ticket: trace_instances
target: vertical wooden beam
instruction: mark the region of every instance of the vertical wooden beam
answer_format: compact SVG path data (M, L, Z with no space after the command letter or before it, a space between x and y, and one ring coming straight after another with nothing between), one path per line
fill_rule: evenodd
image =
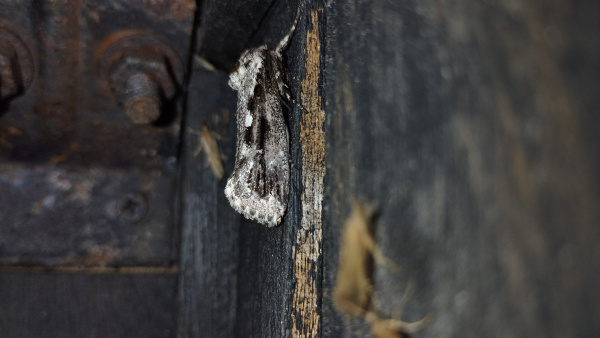
M322 270L322 226L323 180L326 172L325 161L325 133L324 129L325 113L322 106L321 94L319 90L319 83L321 75L321 32L319 28L319 15L322 15L322 9L311 9L305 43L304 65L306 72L301 84L301 101L306 111L302 115L300 121L300 139L302 158L302 170L301 181L302 185L301 200L301 206L302 210L300 224L296 231L296 238L293 249L293 257L295 272L295 286L292 302L292 337L316 337L320 331L320 289Z

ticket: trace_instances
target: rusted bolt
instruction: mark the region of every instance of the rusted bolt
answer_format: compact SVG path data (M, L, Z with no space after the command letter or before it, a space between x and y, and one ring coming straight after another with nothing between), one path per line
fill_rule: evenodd
M125 82L124 105L126 114L134 123L141 124L148 124L154 122L160 117L161 111L161 106L160 87L148 74L142 72L131 75Z
M4 102L14 98L24 93L31 83L33 76L33 62L28 50L20 39L14 34L0 27L0 101Z
M104 52L100 61L100 71L118 101L123 107L127 116L136 124L149 124L156 121L164 113L163 108L169 100L173 99L182 82L183 74L183 64L179 56L163 43L156 38L138 33L134 33L117 38L106 39L115 42L110 43Z

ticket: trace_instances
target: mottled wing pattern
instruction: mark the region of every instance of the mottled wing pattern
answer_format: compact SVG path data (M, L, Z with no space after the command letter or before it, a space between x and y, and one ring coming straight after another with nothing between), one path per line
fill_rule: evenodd
M238 137L234 170L226 185L225 193L233 208L247 218L272 227L279 224L287 206L289 190L289 148L288 133L283 114L282 99L285 88L283 81L282 61L278 53L269 50L265 45L245 52L240 59L236 71L231 74L229 85L238 91L238 107L236 119Z

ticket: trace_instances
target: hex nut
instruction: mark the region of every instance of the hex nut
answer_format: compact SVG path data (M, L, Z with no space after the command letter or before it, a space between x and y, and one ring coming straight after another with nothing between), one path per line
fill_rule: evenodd
M172 99L177 92L182 82L183 74L183 64L177 54L156 39L150 36L137 34L137 35L126 36L114 42L105 50L100 63L100 71L119 103L123 106L128 117L136 124L148 124L157 120L162 112L163 103Z

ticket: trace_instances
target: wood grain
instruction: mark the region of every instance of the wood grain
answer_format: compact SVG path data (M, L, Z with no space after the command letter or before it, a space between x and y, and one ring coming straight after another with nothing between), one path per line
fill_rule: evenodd
M600 170L599 95L598 39L600 6L586 1L417 1L341 0L304 3L305 10L285 55L292 96L302 103L308 113L292 105L287 113L293 173L289 207L282 224L272 230L241 218L228 204L223 194L224 180L218 181L201 156L192 156L198 138L186 129L199 129L203 121L219 136L219 149L225 156L225 178L233 168L235 140L233 118L236 94L227 86L227 74L195 70L191 73L181 149L180 237L179 281L170 269L168 274L91 274L6 271L0 272L0 332L1 336L72 337L254 336L281 337L306 335L329 337L367 337L370 325L363 319L346 318L335 309L332 300L343 221L349 216L352 196L378 205L375 239L381 252L402 268L400 273L375 265L373 290L381 318L400 318L411 323L431 312L433 321L412 337L599 337L600 286L600 210ZM295 16L297 3L258 0L245 8L243 3L206 1L199 19L198 51L222 68L230 68L245 48L278 42ZM414 285L414 293L404 298L408 285Z
M416 320L431 311L435 317L432 324L413 337L548 336L586 337L600 332L590 316L599 313L597 293L592 285L598 284L600 261L594 243L599 239L597 168L587 142L598 142L598 133L589 133L590 109L582 109L580 102L592 102L567 80L571 76L565 62L580 38L571 30L574 24L572 14L581 4L561 1L548 5L533 1L500 3L427 1L411 2L349 1L326 8L325 81L328 145L326 193L331 196L323 223L336 224L324 232L324 291L332 287L336 269L334 260L341 221L348 213L348 196L355 194L380 206L377 240L383 252L404 268L400 275L377 267L374 286L383 312L392 315L402 312L402 320ZM323 320L327 336L360 336L365 333L364 323L342 318L323 296ZM411 298L403 302L401 295L410 281L417 287Z
M322 102L318 87L321 73L319 16L323 9L314 9L309 12L310 17L309 28L306 33L305 52L305 64L306 74L301 83L302 91L300 96L303 107L307 110L302 115L300 122L300 141L302 152L302 190L301 199L302 217L296 233L296 239L293 249L293 255L295 271L295 286L292 302L292 337L316 337L320 329L320 291L318 286L321 280L322 226L323 179L326 171L325 164L325 133L323 129L325 118L325 113L322 108Z

